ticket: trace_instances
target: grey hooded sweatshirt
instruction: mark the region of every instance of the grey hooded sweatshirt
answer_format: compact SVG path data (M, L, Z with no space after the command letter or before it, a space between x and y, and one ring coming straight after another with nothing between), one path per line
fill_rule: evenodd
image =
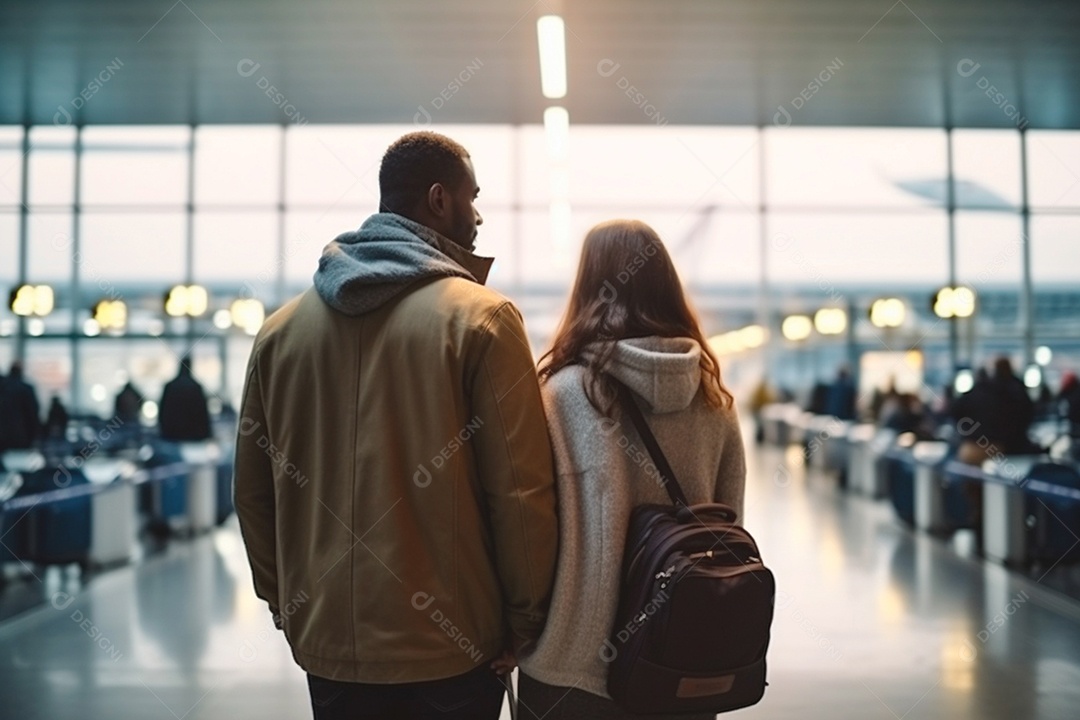
M550 429L556 467L559 523L559 552L553 596L545 629L534 653L521 660L521 671L546 684L579 689L608 698L605 642L613 630L619 597L623 551L632 508L644 503L671 503L629 418L615 414L618 424L606 419L589 402L583 389L584 368L572 365L556 373L541 388ZM607 370L639 396L647 420L690 503L724 502L742 515L745 478L744 448L735 409L719 410L707 405L701 386L700 347L692 338L650 338L619 340Z
M462 277L484 285L493 259L475 255L428 227L395 213L378 213L369 217L358 230L343 233L325 247L313 280L316 291L327 304L346 315L362 315L379 307L419 280L437 277Z

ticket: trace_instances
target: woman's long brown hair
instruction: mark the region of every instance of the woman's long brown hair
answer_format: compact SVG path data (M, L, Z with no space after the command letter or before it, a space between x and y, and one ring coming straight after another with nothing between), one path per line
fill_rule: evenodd
M701 348L702 384L707 402L715 408L731 407L734 399L722 382L719 362L706 341L697 318L688 301L671 258L657 233L645 223L635 220L612 220L593 227L585 237L579 267L568 305L550 349L540 358L539 373L542 383L569 365L585 365L585 393L591 404L605 415L609 415L616 393L603 371L612 356L617 340L652 336L693 338ZM585 347L598 342L602 344L599 353L585 355Z

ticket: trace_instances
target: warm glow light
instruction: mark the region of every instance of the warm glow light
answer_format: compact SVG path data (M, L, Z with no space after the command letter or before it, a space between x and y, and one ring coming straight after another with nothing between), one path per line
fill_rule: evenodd
M758 348L766 342L768 335L766 329L759 325L751 325L743 328L711 337L708 341L710 348L718 355L727 355L741 352L745 350Z
M975 292L970 288L961 286L956 289L954 295L954 304L956 317L969 317L974 313L975 307Z
M544 110L544 124L548 151L550 159L554 161L564 161L568 156L569 133L569 113L564 107L554 106Z
M873 302L870 311L870 321L876 328L896 328L902 325L906 317L906 307L900 298L883 298Z
M933 309L937 316L944 319L953 318L966 318L974 314L976 303L976 294L971 288L963 286L957 287L945 287L940 290L935 297Z
M950 632L943 638L941 648L940 673L942 686L950 690L962 692L969 692L974 688L976 667L975 662L978 656L978 651L969 638L968 634L961 628L958 628L954 631Z
M847 314L843 309L837 308L823 308L816 313L814 317L814 325L816 330L823 335L837 335L842 333L846 330L848 322Z
M170 290L165 302L165 312L172 317L180 317L184 316L197 317L202 315L208 310L209 298L206 288L196 285L185 286L177 285Z
M233 302L230 309L231 321L237 327L252 335L256 334L265 319L265 309L262 303L256 299L238 299Z
M98 324L98 329L119 331L125 329L127 322L127 307L125 302L121 300L102 300L95 306L93 320Z
M542 94L548 99L559 99L565 97L567 90L566 55L565 40L565 25L563 19L556 15L548 15L538 18L537 28L540 62Z
M188 286L188 304L188 314L193 317L198 317L205 313L208 308L209 302L208 292L206 288L196 285Z
M905 598L898 586L891 584L879 590L877 598L878 617L884 625L898 625L904 620L906 613L906 605Z
M746 347L752 349L757 348L763 345L767 339L767 332L765 328L759 325L750 325L737 331L738 337Z
M811 335L813 328L813 324L809 316L802 315L792 315L784 319L782 323L781 330L784 337L791 341L801 341L806 339Z
M47 285L24 285L12 292L9 305L14 314L25 317L34 316L45 317L53 311L55 298L53 288Z

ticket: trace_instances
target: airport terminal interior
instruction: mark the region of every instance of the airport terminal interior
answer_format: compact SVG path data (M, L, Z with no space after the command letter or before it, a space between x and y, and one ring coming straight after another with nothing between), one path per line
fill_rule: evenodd
M5 0L0 6L0 585L0 718L309 718L313 711L305 674L255 588L232 496L235 449L249 357L260 328L278 309L311 287L325 245L379 211L379 165L388 146L407 132L435 130L467 148L479 186L476 254L495 258L486 284L520 309L534 360L551 347L567 305L588 229L611 218L642 219L661 236L738 408L747 467L744 518L777 582L764 698L732 716L751 718L1080 718L1080 48L1080 4L1010 0L365 0L175 0ZM614 296L638 270L629 266L606 280Z

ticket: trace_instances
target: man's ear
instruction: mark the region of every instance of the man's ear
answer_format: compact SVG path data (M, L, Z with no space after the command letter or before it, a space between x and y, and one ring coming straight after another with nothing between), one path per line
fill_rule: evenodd
M438 217L443 217L447 211L447 206L449 202L449 198L445 188L441 183L435 183L429 188L427 196L427 202L429 211L434 215Z

